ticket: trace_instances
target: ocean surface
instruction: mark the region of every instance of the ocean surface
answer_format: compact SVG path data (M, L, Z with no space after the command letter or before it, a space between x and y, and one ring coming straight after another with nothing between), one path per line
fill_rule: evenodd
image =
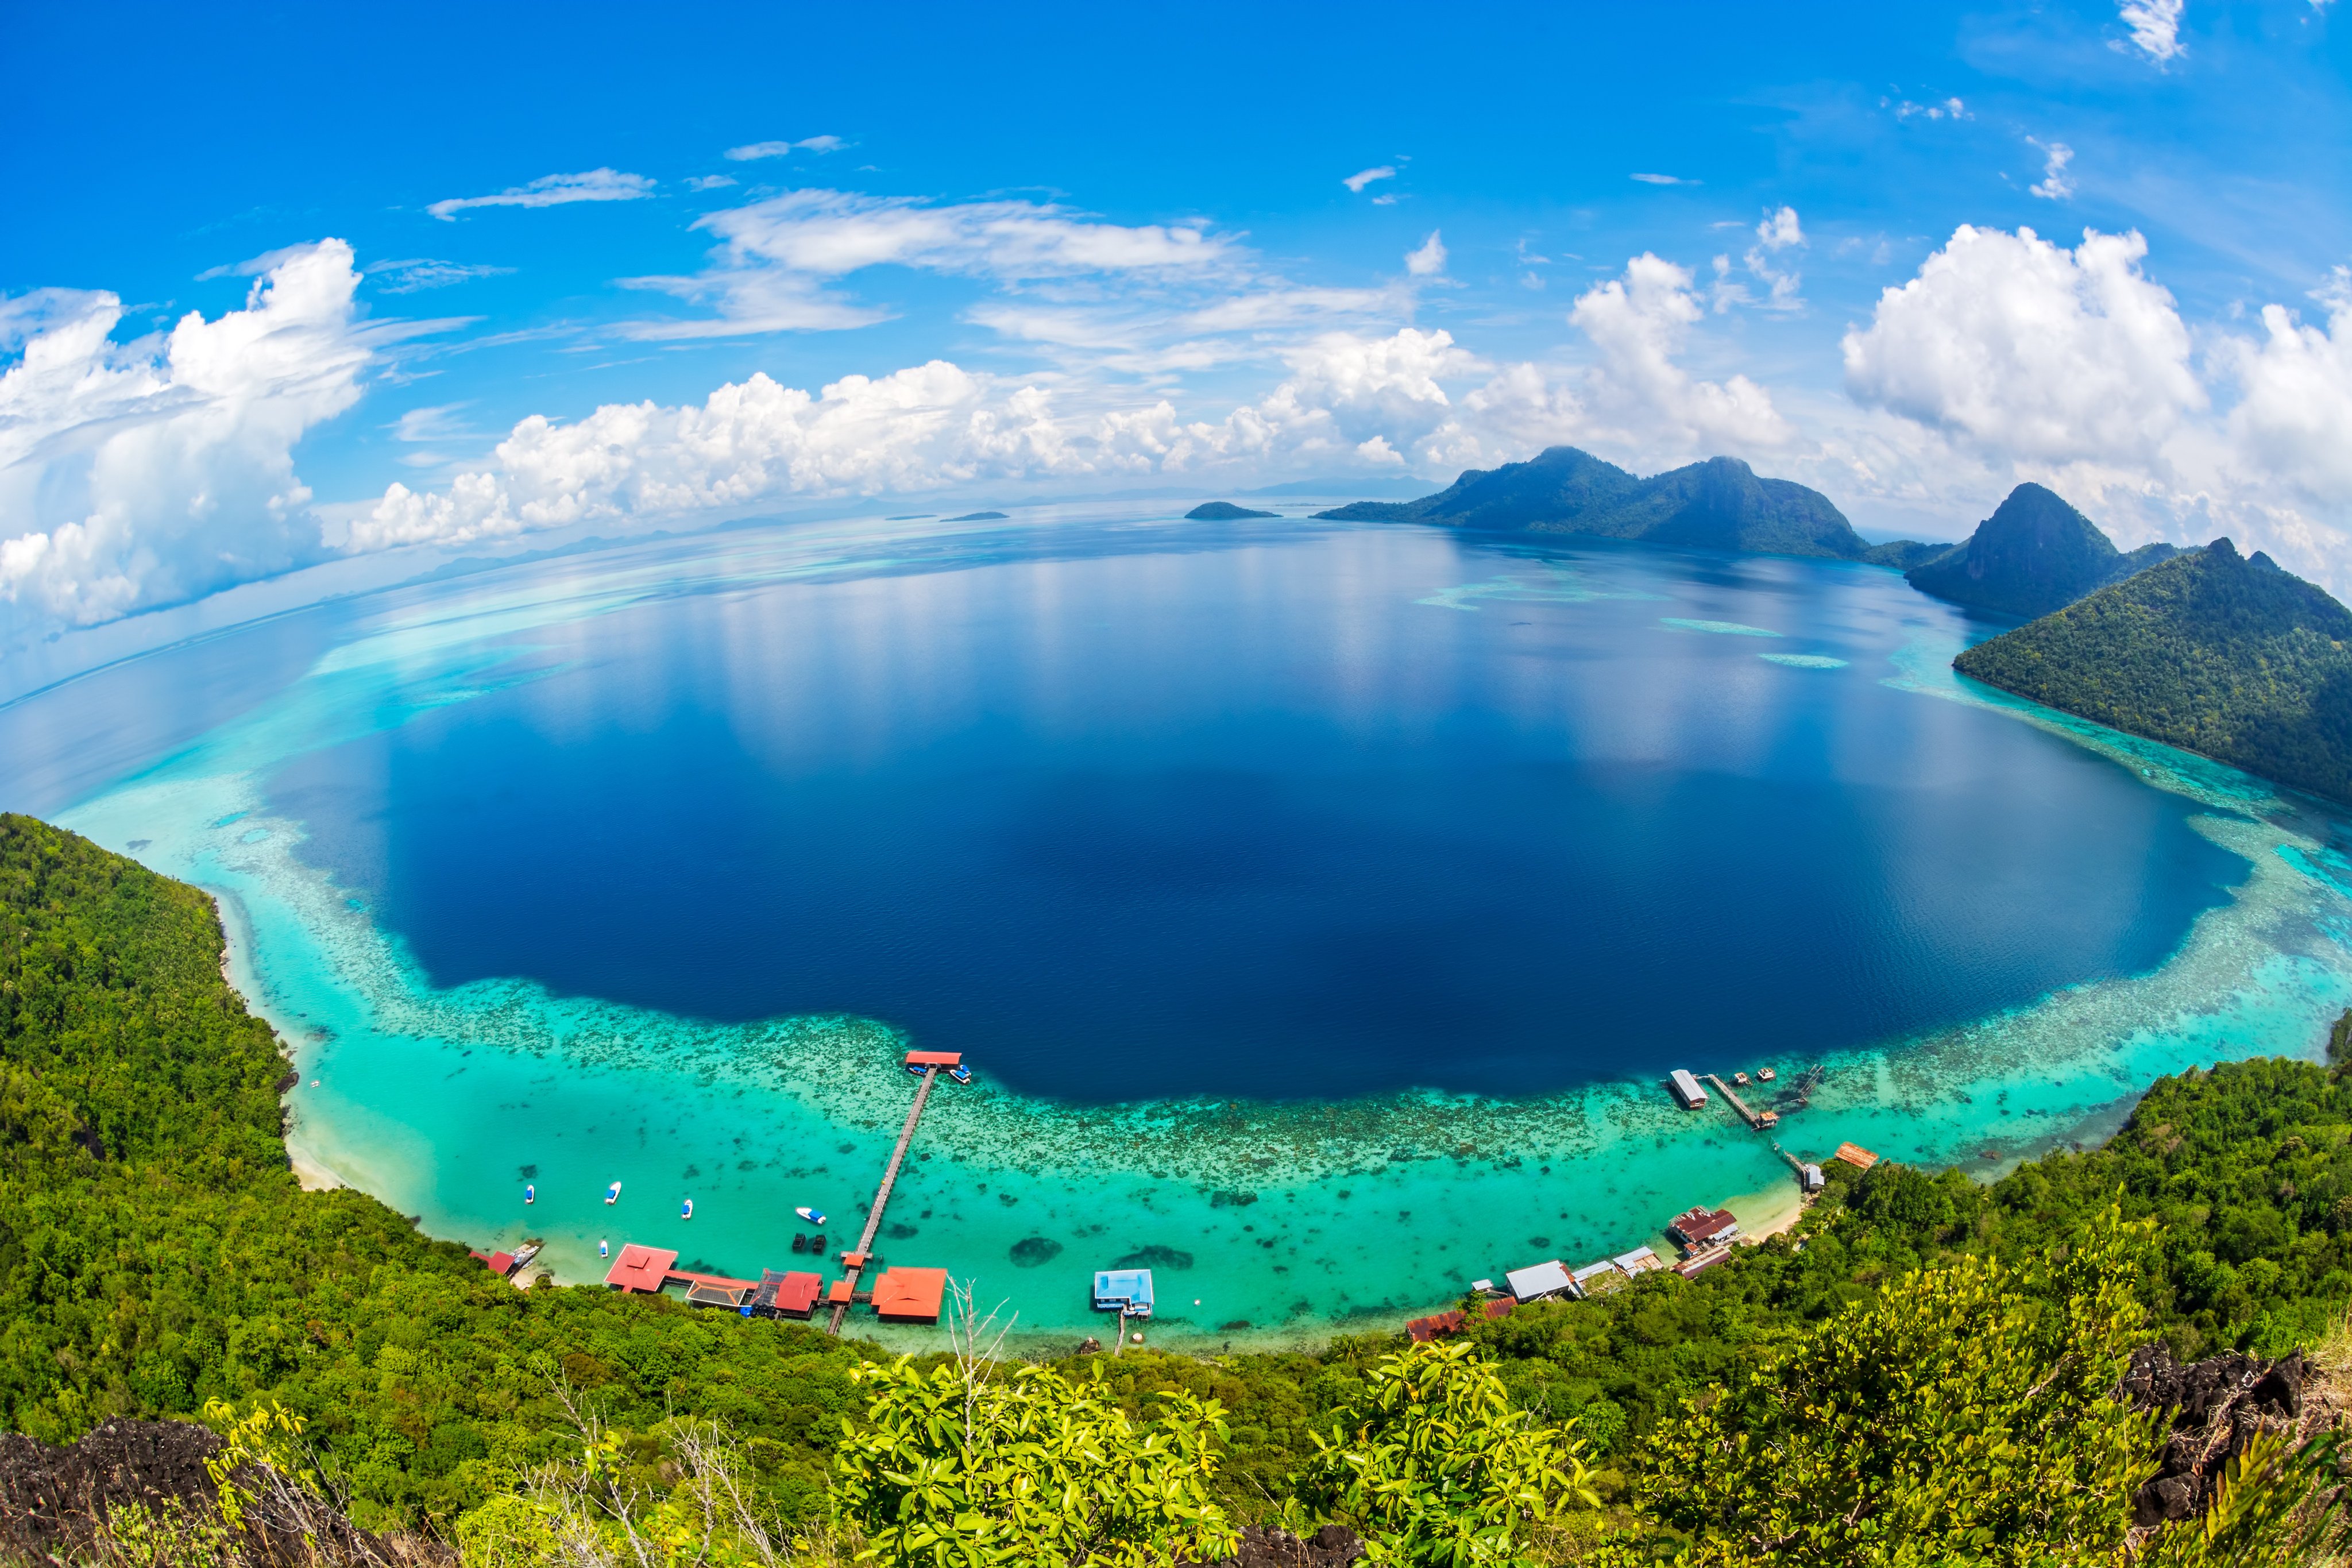
M1717 1106L1680 1113L1657 1082L1667 1070L1825 1069L1821 1091L1777 1136L1807 1159L1852 1138L1890 1155L1989 1173L2053 1144L2100 1135L2154 1074L2252 1052L2309 1053L2352 994L2352 883L2335 816L2238 773L1958 682L1950 656L1991 630L1874 567L1569 541L1536 547L1375 524L1183 522L1137 507L1063 510L990 528L913 521L742 530L587 553L403 588L162 651L0 709L0 805L36 810L224 896L236 979L297 1050L294 1144L307 1170L374 1192L435 1233L485 1246L541 1236L562 1278L596 1279L596 1242L648 1241L729 1274L792 1266L794 1205L831 1210L833 1244L851 1242L913 1089L895 1060L908 1047L965 1051L979 1081L936 1091L883 1235L888 1261L945 1266L1045 1339L1087 1331L1090 1271L1140 1261L1160 1275L1161 1343L1247 1342L1397 1318L1514 1266L1624 1251L1696 1201L1769 1221L1794 1201L1782 1157Z

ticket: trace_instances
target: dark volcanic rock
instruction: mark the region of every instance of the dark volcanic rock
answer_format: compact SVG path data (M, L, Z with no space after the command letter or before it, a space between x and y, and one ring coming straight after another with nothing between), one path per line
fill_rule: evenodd
M2325 1399L2306 1400L2306 1388L2316 1384L2299 1352L2276 1363L2234 1352L2180 1366L2162 1346L2150 1344L2137 1349L2117 1394L2137 1412L2171 1412L2169 1430L2157 1473L2134 1494L2135 1522L2143 1529L2200 1515L2231 1459L2242 1454L2260 1433L2272 1431L2298 1442L2334 1416Z
M1328 1523L1304 1540L1277 1528L1255 1526L1243 1528L1239 1552L1211 1563L1181 1563L1178 1568L1345 1568L1364 1559L1365 1548L1358 1537L1344 1527Z
M222 1448L222 1439L203 1426L186 1423L121 1420L99 1426L70 1446L54 1447L19 1434L0 1434L0 1562L59 1564L90 1560L99 1531L110 1510L132 1503L157 1513L179 1511L200 1518L215 1514L217 1494L204 1464ZM273 1529L262 1517L274 1511L266 1506L248 1516L248 1527L238 1541L245 1561L256 1568L295 1563L454 1565L454 1554L421 1539L387 1540L355 1528L336 1510L314 1500L299 1519ZM240 1472L239 1481L257 1487L258 1473Z

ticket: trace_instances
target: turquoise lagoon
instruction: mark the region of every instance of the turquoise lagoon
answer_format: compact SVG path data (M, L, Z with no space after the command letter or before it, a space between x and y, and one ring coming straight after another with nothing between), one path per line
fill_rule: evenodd
M222 896L235 981L294 1049L292 1146L310 1178L361 1186L442 1236L484 1246L542 1236L560 1279L597 1279L597 1242L646 1241L728 1273L790 1266L793 1205L831 1209L835 1246L851 1240L913 1090L895 1063L909 1044L971 1051L979 1081L936 1091L879 1246L890 1261L945 1266L1043 1342L1091 1331L1087 1275L1127 1260L1159 1271L1161 1345L1216 1347L1392 1323L1509 1266L1623 1251L1701 1200L1768 1224L1794 1205L1785 1164L1719 1108L1680 1113L1657 1086L1664 1068L1827 1068L1823 1089L1779 1136L1809 1158L1850 1139L1895 1158L1983 1173L2110 1129L2153 1076L2255 1053L2311 1054L2352 995L2352 879L2336 816L2233 771L1960 683L1948 667L1977 626L1872 568L1592 546L1493 547L1420 529L1184 524L1131 508L988 529L867 524L751 530L605 551L400 590L337 609L330 632L177 741L47 815ZM88 700L89 681L15 703L15 736L43 709ZM168 688L180 649L109 679Z

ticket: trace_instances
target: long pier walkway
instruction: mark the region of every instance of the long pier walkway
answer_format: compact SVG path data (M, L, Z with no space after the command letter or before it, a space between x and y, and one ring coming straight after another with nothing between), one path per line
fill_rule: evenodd
M845 1257L845 1279L836 1283L827 1333L837 1336L852 1304L852 1299L883 1219L885 1209L929 1093L942 1068L938 1065L928 1065L878 1188L856 1247Z
M1750 1108L1719 1076L1711 1073L1706 1075L1708 1080L1742 1119L1753 1129L1763 1130L1773 1127L1779 1121L1778 1113L1769 1110L1759 1111Z

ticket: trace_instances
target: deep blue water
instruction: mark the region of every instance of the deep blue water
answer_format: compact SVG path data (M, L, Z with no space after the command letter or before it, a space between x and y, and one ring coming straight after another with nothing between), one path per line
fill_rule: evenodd
M1317 1097L1410 1085L1501 1092L1823 1051L1991 1013L2077 979L2154 968L2244 870L2126 770L2012 718L1882 685L1906 643L1958 645L1962 621L1886 571L1593 545L1510 554L1414 528L1319 532L1121 533L842 580L705 589L514 637L507 688L288 765L273 781L273 808L308 825L308 855L365 899L440 985L498 975L718 1020L837 1010L887 1019L1021 1089L1081 1101L1192 1092ZM1521 586L1453 608L1418 599L1506 576ZM1666 618L1769 627L1780 639L1676 628ZM1831 655L1843 668L1788 668L1763 654Z

